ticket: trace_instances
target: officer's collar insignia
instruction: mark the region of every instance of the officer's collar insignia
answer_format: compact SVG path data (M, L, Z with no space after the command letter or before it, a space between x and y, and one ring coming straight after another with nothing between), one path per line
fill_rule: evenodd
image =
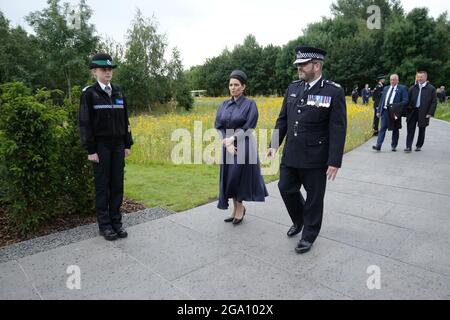
M331 104L332 97L328 96L310 95L308 95L307 105L309 106L322 107L329 108Z

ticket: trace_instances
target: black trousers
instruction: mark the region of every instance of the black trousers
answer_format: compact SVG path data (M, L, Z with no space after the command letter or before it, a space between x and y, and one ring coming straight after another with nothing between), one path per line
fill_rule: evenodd
M278 186L284 202L293 223L299 226L304 226L302 234L302 239L312 243L314 242L319 234L321 227L323 214L324 198L326 187L326 174L327 168L313 169L301 169L288 167L282 164L280 167L280 178ZM306 202L300 191L301 186L304 186L307 193Z
M411 148L412 146L415 134L416 127L419 120L419 112L418 108L414 108L414 109L410 117L407 122L407 135L406 146L407 148ZM416 146L421 148L424 145L426 127L419 127L419 132L417 141Z
M107 229L119 229L122 225L122 216L120 212L120 208L123 201L125 156L124 151L124 146L123 142L107 141L103 141L97 143L97 153L99 157L99 163L94 163L94 174L96 197L95 201L97 218L100 231Z
M373 128L374 132L378 132L379 130L379 117L377 117L377 109L379 108L374 108L373 126ZM373 104L378 106L378 103L373 102L375 103Z

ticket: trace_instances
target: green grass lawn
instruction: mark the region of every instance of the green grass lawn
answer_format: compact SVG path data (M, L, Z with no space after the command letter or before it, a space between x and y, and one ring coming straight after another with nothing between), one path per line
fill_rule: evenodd
M450 122L450 100L446 103L448 104L438 104L435 115L435 119L436 118Z
M127 164L125 174L125 192L127 197L142 202L148 207L154 207L158 206L178 212L186 210L217 200L219 191L219 166L215 165L171 165L167 164L161 165L145 165ZM277 180L278 175L264 177L266 183Z

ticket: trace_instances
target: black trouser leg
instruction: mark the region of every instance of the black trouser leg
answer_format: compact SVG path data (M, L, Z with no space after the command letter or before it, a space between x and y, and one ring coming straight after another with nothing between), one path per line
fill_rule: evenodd
M306 203L305 203L303 212L304 226L302 235L302 239L312 243L314 242L319 234L321 227L323 215L324 199L326 187L326 167L321 169L300 169L303 184L307 193Z
M415 132L418 120L418 110L415 108L412 112L412 113L408 119L407 124L407 135L406 146L407 148L411 148L412 146L415 134Z
M296 168L286 167L283 163L280 167L280 179L278 183L278 187L288 212L290 216L293 223L298 226L303 226L303 208L305 201L300 191L301 185L301 181Z
M373 125L373 130L376 132L378 132L379 128L379 117L377 117L377 110L378 109L374 108L374 112Z
M124 187L124 169L125 165L124 154L124 144L121 144L113 146L111 154L111 164L110 171L111 169L110 178L110 196L109 213L112 225L115 230L122 228L122 216L120 210L123 201Z
M417 142L416 147L422 148L421 147L423 146L425 138L425 135L426 127L419 127L419 133Z
M97 152L100 162L93 164L94 172L94 176L96 197L95 199L97 219L100 231L112 228L112 226L109 214L109 204L110 192L109 188L110 182L110 174L111 152L109 148L104 144L99 142L97 145Z

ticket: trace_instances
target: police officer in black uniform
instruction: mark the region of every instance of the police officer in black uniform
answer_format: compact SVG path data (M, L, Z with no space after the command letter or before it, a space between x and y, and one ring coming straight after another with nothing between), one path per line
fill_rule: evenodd
M128 108L125 96L120 87L111 84L113 69L117 66L113 64L110 54L95 54L91 61L90 68L97 81L94 85L86 87L82 92L79 111L79 130L81 143L88 153L88 158L93 164L96 195L95 201L97 217L100 233L105 239L109 241L127 237L127 233L122 226L122 218L120 210L123 199L123 192L125 157L129 155L133 143L128 116Z
M378 135L379 125L379 117L377 116L377 112L379 104L379 102L381 98L384 87L385 77L384 75L380 75L376 78L378 82L373 92L372 99L373 97L374 106L373 104L374 113L373 124L373 128L374 132L373 135L376 136Z
M346 103L344 91L338 84L323 78L322 74L323 62L326 52L321 49L299 45L296 49L297 58L294 63L298 69L300 80L293 82L286 91L281 111L277 120L275 128L279 133L272 136L271 145L267 153L268 158L272 158L286 137L280 169L280 179L278 185L282 197L293 223L287 234L290 238L303 230L301 239L295 249L297 253L303 253L309 251L320 231L323 213L323 204L327 178L334 180L342 162L346 133L347 120L346 115ZM306 202L300 191L301 185L305 188L307 195Z

